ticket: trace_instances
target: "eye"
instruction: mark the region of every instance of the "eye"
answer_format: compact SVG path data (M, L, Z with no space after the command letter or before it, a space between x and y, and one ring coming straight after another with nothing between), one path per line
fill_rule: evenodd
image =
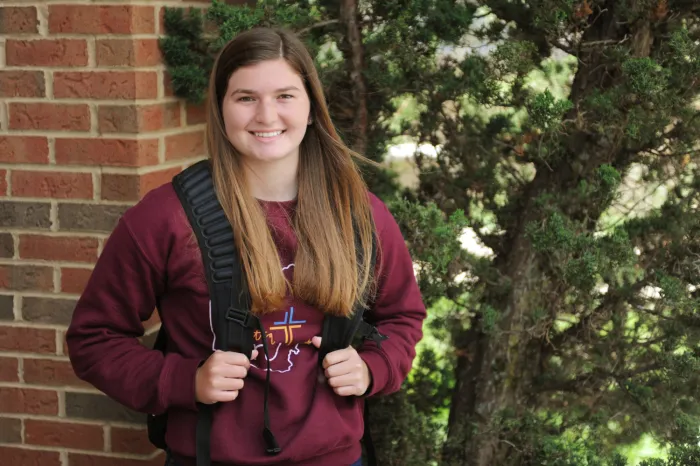
M252 97L248 96L244 96L237 99L238 102L252 102L254 99Z
M286 100L294 98L294 96L289 94L282 94L278 97Z

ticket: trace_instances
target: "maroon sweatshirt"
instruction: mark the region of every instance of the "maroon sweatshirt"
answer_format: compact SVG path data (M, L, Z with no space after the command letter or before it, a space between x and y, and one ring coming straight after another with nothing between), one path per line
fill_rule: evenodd
M105 245L86 288L77 305L67 336L70 358L76 374L128 408L153 415L168 411L167 443L183 465L194 464L197 409L195 397L195 374L199 364L211 354L215 340L210 321L210 301L201 256L193 233L171 183L154 190L125 213ZM266 364L259 333L255 334L260 355L253 363L238 398L215 408L211 437L211 457L214 465L349 465L361 456L360 440L363 433L363 397L338 397L319 375L318 354L310 339L321 334L324 314L303 302L288 297L285 307L261 319L268 335L271 375L269 403L271 426L283 451L277 456L266 455L263 442L263 401ZM375 305L367 316L388 339L379 348L369 341L358 350L374 379L369 396L397 392L410 369L426 312L413 273L412 262L396 222L383 203L371 195L371 203L380 245L377 263L379 290ZM282 268L290 281L294 272L296 240L288 218L294 215L295 203L262 202L278 249ZM169 338L167 355L143 346L136 339L144 334L144 323L158 306Z

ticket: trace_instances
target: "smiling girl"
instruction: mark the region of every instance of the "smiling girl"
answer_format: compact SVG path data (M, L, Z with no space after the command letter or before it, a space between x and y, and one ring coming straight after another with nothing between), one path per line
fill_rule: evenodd
M252 300L252 311L259 317L265 331L256 335L256 348L264 337L272 348L269 359L270 381L266 382L265 355L215 351L210 318L210 300L202 262L194 235L171 183L155 189L123 216L104 247L88 284L77 305L67 336L70 358L77 375L127 407L149 414L168 413L167 440L172 465L195 465L197 406L217 403L211 433L212 465L360 465L364 398L397 391L410 370L425 313L408 251L396 222L382 202L367 190L354 160L362 158L343 145L331 121L320 81L309 53L293 33L259 27L241 34L223 48L213 68L208 95L208 149L217 196L231 224ZM349 316L356 302L369 303L367 317L387 339L380 347L373 342L328 353L319 369L318 358L324 316ZM141 346L137 341L156 306L168 335L167 354ZM270 396L269 413L280 451L270 455L260 434L266 424L261 407L267 382ZM370 261L374 235L378 247L375 267Z

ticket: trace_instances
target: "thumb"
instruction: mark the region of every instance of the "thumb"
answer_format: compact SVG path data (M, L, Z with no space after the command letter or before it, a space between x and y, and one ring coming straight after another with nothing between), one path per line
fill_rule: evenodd
M250 359L252 361L257 359L259 353L257 349L254 349L252 352Z
M316 336L312 338L312 343L316 348L320 349L322 339L320 336Z

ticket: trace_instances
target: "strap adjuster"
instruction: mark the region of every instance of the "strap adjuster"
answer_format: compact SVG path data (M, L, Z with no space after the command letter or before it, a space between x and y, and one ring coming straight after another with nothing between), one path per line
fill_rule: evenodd
M359 335L366 340L374 341L380 349L381 347L381 343L390 337L384 335L379 332L376 326L372 325L367 322L363 320L360 325L358 332Z
M237 309L232 306L228 308L228 309L225 315L226 319L234 322L244 327L255 328L255 317L250 311Z

